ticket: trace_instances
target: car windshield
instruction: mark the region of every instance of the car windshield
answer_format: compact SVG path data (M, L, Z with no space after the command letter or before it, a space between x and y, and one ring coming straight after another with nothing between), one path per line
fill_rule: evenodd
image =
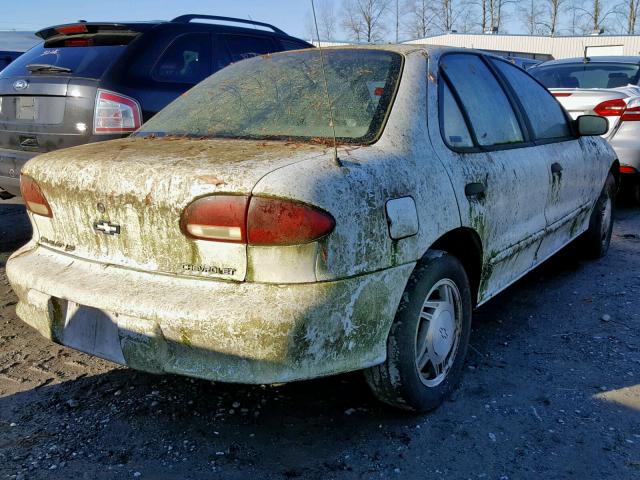
M60 47L50 48L41 43L19 57L1 72L3 77L29 76L45 73L64 73L67 68L73 76L97 79L101 77L106 70L122 53L126 47L125 45ZM42 68L34 68L33 65L42 66Z
M293 139L321 142L332 137L331 117L329 111L323 73L321 50L309 50L265 55L238 62L213 75L176 100L141 127L136 136L183 136L208 138ZM343 49L323 51L328 91L333 107L333 117L338 141L345 143L367 143L375 141L381 131L390 108L401 73L402 58L399 54L382 50Z
M618 63L582 63L560 64L533 68L528 72L548 88L614 88L626 86L630 84L635 85L639 83L640 65Z

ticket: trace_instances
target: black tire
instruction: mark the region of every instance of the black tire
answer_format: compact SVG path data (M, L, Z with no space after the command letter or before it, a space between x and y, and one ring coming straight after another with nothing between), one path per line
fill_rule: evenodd
M596 259L604 257L609 249L612 234L614 219L616 188L616 183L615 179L611 173L609 173L602 191L596 203L592 212L588 229L583 235L581 239L583 253L589 258Z
M387 360L383 363L365 370L366 380L374 394L378 399L394 407L417 412L425 412L435 409L449 396L459 383L467 350L471 328L471 312L472 308L470 284L464 268L458 259L441 251L431 251L416 269L409 281L389 333L387 344ZM450 285L455 285L459 294L459 306L455 310L455 332L453 342L457 342L456 347L451 346L446 362L448 371L442 370L440 384L427 386L424 381L436 383L439 377L436 375L433 380L424 378L430 373L418 372L417 343L418 334L425 325L429 325L428 331L441 325L442 314L436 308L430 321L419 318L431 307L424 306L427 299L440 296L440 290L433 290L438 284L455 295L455 291ZM441 338L448 338L446 334L454 330L440 327L436 332L442 337L430 336L435 339L431 344L426 339L424 345L433 345L432 352L437 355L437 344L444 352L447 347L442 347ZM433 376L438 371L432 363Z
M626 186L623 191L626 202L631 206L635 207L640 205L640 180L634 178L633 182Z

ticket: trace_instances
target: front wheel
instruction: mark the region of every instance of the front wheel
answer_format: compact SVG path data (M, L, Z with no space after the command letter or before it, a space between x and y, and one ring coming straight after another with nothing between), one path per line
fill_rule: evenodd
M616 183L615 179L611 173L609 173L603 189L598 199L592 212L588 229L583 235L581 240L583 249L586 255L591 258L600 258L606 255L610 245L612 235L615 203Z
M457 258L440 251L432 251L422 265L418 266L409 281L390 331L387 343L387 361L364 371L367 382L378 399L393 406L419 412L425 412L436 408L455 389L461 377L471 329L471 291L468 278L462 264Z

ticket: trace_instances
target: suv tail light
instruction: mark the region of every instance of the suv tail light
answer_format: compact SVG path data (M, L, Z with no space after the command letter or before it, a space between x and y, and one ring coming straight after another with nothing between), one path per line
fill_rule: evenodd
M309 243L329 234L335 228L335 221L330 214L314 207L302 203L279 199L225 195L213 195L196 200L185 209L181 218L181 230L188 237L205 240L268 246L282 246Z
M94 120L94 134L107 134L128 133L137 130L141 125L141 110L137 101L131 98L105 90L98 90L95 107Z
M52 218L53 216L51 209L38 184L30 177L25 175L21 175L21 179L20 186L23 199L28 209L34 214Z
M636 169L630 166L621 165L619 169L620 173L625 174L634 174L638 173Z

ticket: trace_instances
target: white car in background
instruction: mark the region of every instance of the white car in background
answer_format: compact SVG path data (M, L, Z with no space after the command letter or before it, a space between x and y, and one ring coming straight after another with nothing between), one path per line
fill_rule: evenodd
M374 393L388 404L420 412L435 408L455 387L461 377L471 329L471 312L572 241L580 238L590 257L605 255L611 238L615 185L619 168L614 152L602 137L608 122L599 116L582 116L573 122L548 91L523 70L499 58L475 51L405 46L379 46L285 52L241 61L216 73L163 109L131 138L58 150L32 159L24 166L21 189L34 229L33 240L8 259L7 275L19 299L17 315L51 340L143 371L180 374L220 381L263 384L292 381L363 369ZM332 123L338 140L338 156L334 158Z
M595 114L609 119L609 129L605 136L615 150L621 165L622 190L635 202L640 204L640 56L603 56L588 58L574 58L546 62L530 69L529 73L547 87L560 102L574 119L584 114Z

